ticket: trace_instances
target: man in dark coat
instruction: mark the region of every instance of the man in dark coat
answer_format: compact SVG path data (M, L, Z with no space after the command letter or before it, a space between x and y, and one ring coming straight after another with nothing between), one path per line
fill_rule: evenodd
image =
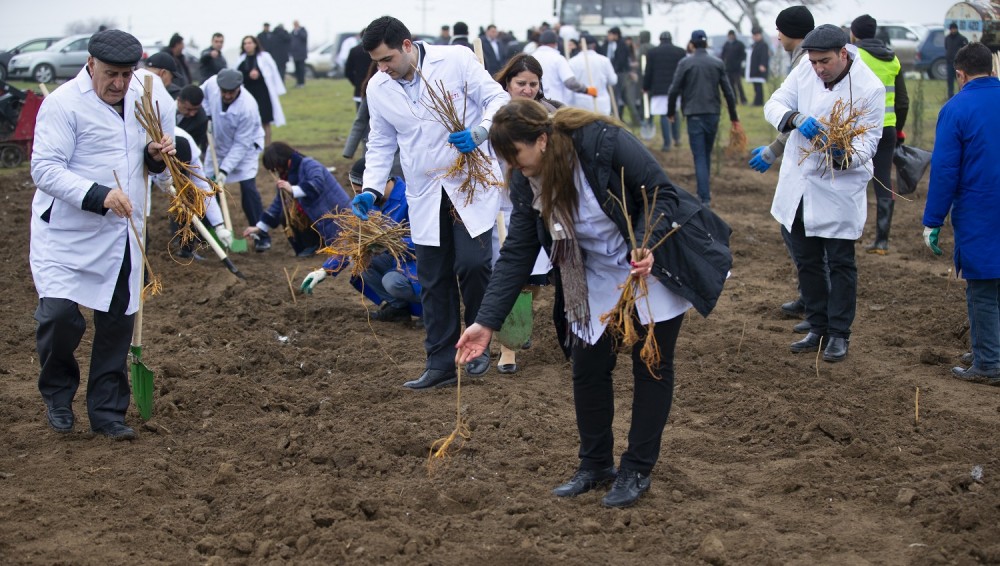
M754 27L752 31L753 42L748 73L750 81L754 86L754 97L753 106L764 106L764 86L769 74L769 49L763 38L761 27Z
M651 115L659 115L663 140L662 151L669 151L673 142L679 144L680 120L675 120L672 124L667 117L667 101L670 89L678 63L686 56L685 50L672 44L672 37L670 32L661 32L660 37L660 44L648 51L643 80L643 90L651 97L650 104Z
M956 23L952 22L949 26L949 32L945 37L944 42L946 53L947 87L947 95L949 100L954 94L954 84L956 80L955 59L958 52L961 48L968 44L968 39L958 31L958 27Z
M618 77L618 81L614 88L619 117L624 121L624 108L628 106L631 116L631 122L633 126L638 126L640 119L638 108L635 100L626 100L630 92L626 85L633 80L629 75L631 71L631 60L632 56L630 48L621 34L620 27L611 27L607 33L607 39L602 52L611 62L614 70Z
M505 46L499 37L499 33L495 25L490 24L485 31L480 37L482 45L485 66L487 70L491 75L495 75L503 66L507 59L505 52Z
M468 26L465 22L459 21L454 24L453 29L454 34L450 41L450 45L461 45L467 47L472 48L468 38L469 34Z
M204 83L209 78L228 66L227 62L222 53L222 49L224 44L224 38L223 34L218 32L213 34L211 41L211 46L202 51L199 61L200 65L200 82Z
M747 100L741 81L746 60L746 45L738 39L734 30L730 30L727 35L727 41L723 46L721 52L721 58L724 62L727 77L731 85L741 104L746 104Z
M360 42L350 49L344 67L344 75L350 81L354 88L353 96L356 106L356 110L360 105L362 94L361 87L368 75L369 68L372 63L372 61Z
M279 75L283 81L286 74L287 65L289 58L289 52L291 40L291 36L287 30L279 23L271 33L270 38L270 43L271 47L268 49L278 68Z
M198 147L199 155L204 155L208 145L207 132L209 119L202 105L204 98L204 93L201 88L195 85L188 85L179 91L176 100L177 104L176 117L176 125L191 135Z
M295 88L300 88L304 86L305 80L305 72L306 68L305 63L308 53L308 34L305 28L300 25L298 20L293 20L293 30L291 33L289 54L294 63L296 82Z
M192 76L189 68L185 60L183 51L184 45L183 37L176 33L170 38L168 45L160 51L167 53L173 57L177 68L175 73L173 73L173 81L178 87L182 87L192 83Z

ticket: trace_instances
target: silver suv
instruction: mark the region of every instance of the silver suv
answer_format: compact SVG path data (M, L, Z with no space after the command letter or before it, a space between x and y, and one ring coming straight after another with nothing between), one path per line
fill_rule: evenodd
M44 50L20 54L13 57L8 64L9 77L13 79L28 80L40 83L49 83L59 79L71 78L77 75L85 64L89 55L88 50L89 41L92 34L78 34L61 39Z

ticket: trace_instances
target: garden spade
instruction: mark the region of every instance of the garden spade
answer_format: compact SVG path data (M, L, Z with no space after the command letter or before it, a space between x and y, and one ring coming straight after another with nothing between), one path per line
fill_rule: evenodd
M130 348L130 371L132 391L136 406L143 420L147 420L151 417L153 408L154 374L142 361L143 347L141 342L142 338L142 322L143 302L140 298L140 305L136 316L132 342Z
M656 129L654 124L651 119L649 104L649 96L648 92L643 92L643 120L640 127L640 135L643 140L651 140L655 137ZM646 64L646 55L641 55L641 73L644 73Z
M531 337L533 323L532 304L532 295L530 291L521 290L510 312L507 316L497 336L501 344L513 350L520 349ZM504 219L504 214L501 210L497 217L497 224L501 247L506 238L506 227Z
M233 228L228 205L225 187L221 186L219 191L220 205L223 214L224 226L234 235L232 243L229 247L229 251L236 253L244 253L248 252L248 245L246 240L242 238L237 238ZM207 131L207 136L209 148L212 157L214 178L218 178L219 172L219 165L216 153L213 134Z

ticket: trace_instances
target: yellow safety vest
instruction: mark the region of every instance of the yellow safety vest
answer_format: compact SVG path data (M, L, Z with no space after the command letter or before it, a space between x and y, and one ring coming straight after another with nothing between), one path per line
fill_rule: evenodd
M895 79L900 71L901 67L898 57L894 57L892 61L884 61L873 56L866 50L859 48L858 52L864 63L868 66L884 85L886 94L884 123L884 127L892 126L896 126L895 101Z

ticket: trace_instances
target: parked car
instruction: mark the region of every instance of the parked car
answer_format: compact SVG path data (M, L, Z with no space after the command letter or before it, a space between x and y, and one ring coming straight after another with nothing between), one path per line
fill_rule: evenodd
M944 27L934 27L929 29L927 36L920 43L915 57L915 70L927 74L930 79L945 80L947 71L946 54L944 45L945 31Z
M328 41L308 52L306 60L306 69L309 75L313 78L319 78L332 77L331 73L335 64L336 48L337 44L332 41Z
M897 23L879 23L878 27L879 31L877 37L884 39L888 36L888 42L899 59L903 72L914 70L916 55L919 43L928 33L928 27L919 24Z
M15 55L8 64L8 73L11 79L29 80L41 83L49 83L59 79L65 79L75 77L87 61L89 40L92 34L76 34L57 41L47 48L43 50Z
M8 64L11 58L22 53L29 53L44 50L60 39L60 37L44 37L30 40L20 44L8 50L0 50L0 81L6 81L8 73Z

